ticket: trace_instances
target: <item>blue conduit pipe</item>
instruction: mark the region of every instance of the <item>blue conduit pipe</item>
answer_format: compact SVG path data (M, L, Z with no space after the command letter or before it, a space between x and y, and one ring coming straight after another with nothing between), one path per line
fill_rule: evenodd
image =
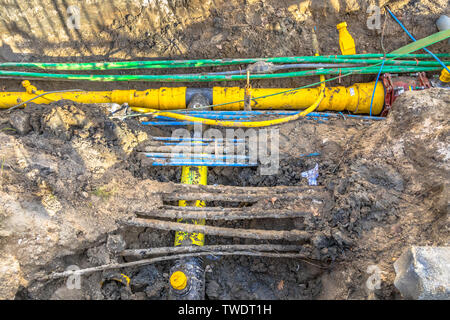
M193 146L194 144L187 142L163 142L163 145L168 146ZM198 146L207 146L211 144L210 142L196 142L195 145ZM242 142L233 142L235 145L244 143L244 141ZM222 144L223 144L223 142L219 143Z
M209 161L199 161L195 160L197 161L185 161L163 162L155 162L150 165L155 166L198 166L219 167L258 167L258 163L247 163L243 164L237 163L233 163Z
M223 120L234 120L247 119L253 116L248 115L222 115L206 114L205 117L208 117L208 119ZM158 120L168 121L173 120L173 118L162 116L156 116L155 119Z
M192 141L211 142L245 142L245 140L243 139L225 139L205 138L192 138L164 137L152 137L151 139L155 141Z
M292 115L298 112L296 111L280 111L282 112L274 111L188 111L184 112L179 112L185 114L185 113L196 116L200 116L206 118L210 117L218 120L225 119L221 117L227 116L236 117L231 119L239 120L241 116L251 117L266 115ZM194 125L194 122L184 121L174 121L169 120L165 121L146 121L142 122L143 125L164 126L175 126ZM329 120L330 117L338 117L342 116L338 113L312 112L305 118L316 120ZM365 116L348 114L344 116L346 117L355 119L366 120L372 120L379 121L385 119L384 117L372 116Z
M197 124L195 122L183 121L150 121L146 122L142 122L141 125L162 126L180 126L193 125ZM326 121L330 119L326 118L321 118L307 117L307 119L312 120L318 121L320 123L325 123L324 120ZM242 121L234 120L237 122L244 122ZM210 119L207 117L202 117L208 119Z
M308 154L302 154L299 156L300 158L305 157L309 157L320 156L320 153L312 153Z
M172 153L145 153L146 158L163 159L171 159L176 162L183 160L192 160L192 158L198 160L223 160L221 161L228 160L249 160L249 156L237 155L220 155L220 156L213 154L194 154Z
M196 116L200 114L201 115L219 114L224 115L249 115L253 116L266 115L292 115L297 113L299 111L202 111L196 110L198 111L177 111L177 113L186 113L191 114ZM321 112L310 112L307 116L322 118L335 117L340 117L339 113ZM352 118L372 120L384 120L384 117L374 116L365 116L359 115L347 114L344 116Z
M142 122L143 125L160 126L181 126L192 125L196 124L194 122L180 121L153 121L155 122L149 121L151 122Z

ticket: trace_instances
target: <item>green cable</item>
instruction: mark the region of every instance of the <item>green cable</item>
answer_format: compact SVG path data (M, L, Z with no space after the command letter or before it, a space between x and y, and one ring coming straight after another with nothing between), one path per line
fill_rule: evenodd
M326 80L313 83L304 86L291 89L280 92L275 93L257 97L252 97L251 100L254 101L265 98L297 91L303 89L315 86L335 80L349 76L355 74L355 72L348 72L350 73L343 74L333 78L326 79ZM211 105L203 107L199 107L196 109L201 109L212 108L232 104L244 102L246 100L235 100L237 101L232 101L219 104ZM137 113L122 117L124 118L138 116L144 116L150 114L141 113ZM385 63L385 61L390 61L396 59L396 56L387 60L384 60L377 64L375 67L379 66ZM185 109L176 109L175 111L188 111ZM405 54L401 54L399 57L407 55ZM370 67L364 67L363 70Z
M261 61L275 63L300 63L304 62L331 63L359 63L364 64L375 63L379 62L369 58L382 58L384 54L363 54L359 55L349 55L345 56L341 55L286 57L256 58L222 59L208 59L186 60L165 60L143 61L98 62L92 63L44 63L22 62L8 62L0 63L0 68L32 68L62 70L76 70L80 71L91 70L139 69L142 68L190 68L234 65L255 63ZM430 58L425 54L407 54L404 58L417 59ZM415 65L417 61L402 61L395 64L404 65ZM403 56L400 54L387 54L388 58ZM450 54L438 54L439 57L446 58L450 57ZM427 61L419 63L427 63L435 61Z
M247 75L218 75L196 74L157 75L95 75L73 74L65 74L43 73L15 71L8 71L0 70L0 76L13 77L52 79L103 81L107 82L114 81L137 81L160 82L208 82L231 81L241 81L247 79ZM339 68L323 69L270 74L254 74L249 76L251 80L290 78L297 77L323 75L336 75L345 72L354 72L358 74L377 74L379 69L374 66L370 66L367 68ZM402 66L387 66L384 70L389 73L410 73L432 71L440 71L441 67L424 67Z
M344 74L337 77L326 79L325 81L321 81L313 83L303 86L275 93L257 97L252 97L251 100L253 101L274 96L283 94L293 92L311 87L321 85L319 84L330 82L337 79L346 77L355 74L351 72L350 73ZM202 107L197 107L196 110L203 109L212 108L232 104L244 102L246 100L236 100L219 104L215 104ZM112 117L117 118L123 119L131 117L144 116L151 115L152 113L137 113L123 116ZM171 112L181 111L179 112L189 111L185 109L175 109Z

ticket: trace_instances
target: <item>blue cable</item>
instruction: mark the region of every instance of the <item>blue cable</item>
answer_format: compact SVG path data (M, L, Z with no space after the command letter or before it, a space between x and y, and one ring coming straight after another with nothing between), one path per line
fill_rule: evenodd
M390 9L386 6L386 8L391 15L407 34L415 43L417 41L412 35L406 28L398 18L394 15ZM434 54L429 50L426 48L422 48L427 52L435 59L450 73L450 71L446 65Z
M302 154L299 156L300 158L305 157L310 157L319 156L322 154L318 153L311 153L309 154Z
M377 76L375 85L374 90L372 96L370 108L370 112L369 116L372 116L372 112L373 102L376 90L380 75L381 75L382 71L383 68L386 60L384 59L379 72Z

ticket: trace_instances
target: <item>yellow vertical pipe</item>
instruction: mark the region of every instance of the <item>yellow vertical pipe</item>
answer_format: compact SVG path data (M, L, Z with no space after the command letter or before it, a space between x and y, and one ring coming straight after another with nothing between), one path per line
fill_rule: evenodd
M207 185L207 166L183 166L182 169L181 184L201 185ZM204 245L205 235L202 233L190 233L182 231L177 231L175 235L175 246L184 246L191 245L202 246ZM206 202L199 200L191 201L179 200L179 207L193 206L198 207L204 207ZM186 223L201 225L205 225L207 220L203 219L198 220L192 219L186 219L180 218L177 222Z

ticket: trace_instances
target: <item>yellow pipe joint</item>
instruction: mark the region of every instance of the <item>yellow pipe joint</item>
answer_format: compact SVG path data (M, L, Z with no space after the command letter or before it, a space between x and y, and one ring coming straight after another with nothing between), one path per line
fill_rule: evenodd
M128 90L113 90L111 93L111 101L119 104L128 103L131 107L146 108L156 108L160 110L186 109L186 87L175 87L171 88L167 87L162 87L158 89L149 89L144 91Z
M262 110L273 109L271 110L290 109L296 110L308 108L319 98L322 89L324 91L324 98L319 105L317 111L342 111L346 110L359 114L370 113L370 108L373 90L375 86L375 82L370 83L361 83L348 87L329 87L325 88L321 87L295 90L293 89L268 89L254 88L250 89L252 97L269 96L269 97L253 100L252 105L252 110ZM213 87L213 105L223 104L227 102L243 100L245 95L245 89L237 87ZM384 105L385 94L383 85L378 85L375 93L372 114L376 115L380 114ZM244 110L244 102L239 102L215 107L214 110ZM277 94L284 91L286 93Z

